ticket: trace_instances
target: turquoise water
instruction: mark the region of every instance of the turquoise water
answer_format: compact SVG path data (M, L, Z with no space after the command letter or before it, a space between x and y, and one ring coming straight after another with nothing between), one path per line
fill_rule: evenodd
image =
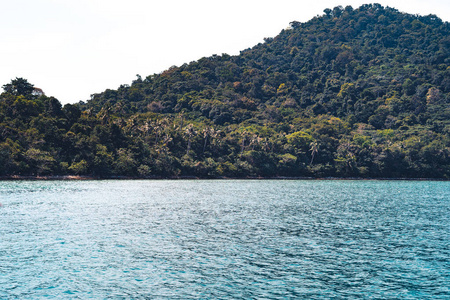
M449 222L450 216L450 182L366 181L162 181L100 181L0 182L0 279L0 299L237 299L450 299L450 270Z

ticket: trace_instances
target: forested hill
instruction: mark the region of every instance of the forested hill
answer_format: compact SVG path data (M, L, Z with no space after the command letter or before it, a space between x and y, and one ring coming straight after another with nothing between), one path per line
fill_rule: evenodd
M0 175L72 174L102 176L131 176L268 177L272 176L450 178L450 45L449 24L432 15L426 16L410 15L372 3L353 10L350 6L324 10L324 14L305 23L293 22L277 36L236 55L214 55L144 78L138 75L132 84L95 94L87 103L61 106L56 99L43 95L20 77L3 87L5 91L0 98ZM25 94L16 87L20 84L30 87Z

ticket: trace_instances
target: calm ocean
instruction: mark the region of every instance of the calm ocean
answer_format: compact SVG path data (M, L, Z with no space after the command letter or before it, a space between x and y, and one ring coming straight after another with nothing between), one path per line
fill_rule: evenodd
M196 180L114 181L0 181L0 299L311 299L450 299L450 182L406 181Z

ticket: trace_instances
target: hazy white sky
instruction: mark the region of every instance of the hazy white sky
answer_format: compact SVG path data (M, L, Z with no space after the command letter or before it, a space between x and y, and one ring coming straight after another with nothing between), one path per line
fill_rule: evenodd
M193 61L205 56L226 53L233 55L262 41L266 37L274 37L292 21L306 22L316 15L322 15L325 8L350 5L356 8L371 1L349 1L319 0L315 1L285 0L230 0L226 1L202 0L121 0L0 0L0 86L17 77L23 77L36 86L42 88L48 96L54 96L64 103L72 103L90 99L91 94L101 92L108 88L114 89L123 84L129 84L139 73L144 78L150 74L159 73L173 65L179 65ZM435 14L445 21L450 21L450 0L392 0L374 2L414 14Z

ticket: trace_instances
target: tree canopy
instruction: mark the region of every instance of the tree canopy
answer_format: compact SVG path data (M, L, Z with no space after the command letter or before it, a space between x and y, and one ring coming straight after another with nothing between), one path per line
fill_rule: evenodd
M235 177L262 176L361 177L450 178L450 44L449 25L434 15L423 16L406 14L378 4L369 4L357 8L337 6L305 23L295 21L277 36L233 56L225 54L208 57L143 78L139 76L129 85L95 94L85 103L61 105L57 99L33 92L35 88L24 79L18 78L3 86L4 92L0 97L0 175L75 174L101 176L162 176Z
M12 80L11 79L11 83L3 85L3 88L5 92L16 96L22 95L23 96L31 96L34 90L34 86L27 81L26 79L22 78L17 78Z

